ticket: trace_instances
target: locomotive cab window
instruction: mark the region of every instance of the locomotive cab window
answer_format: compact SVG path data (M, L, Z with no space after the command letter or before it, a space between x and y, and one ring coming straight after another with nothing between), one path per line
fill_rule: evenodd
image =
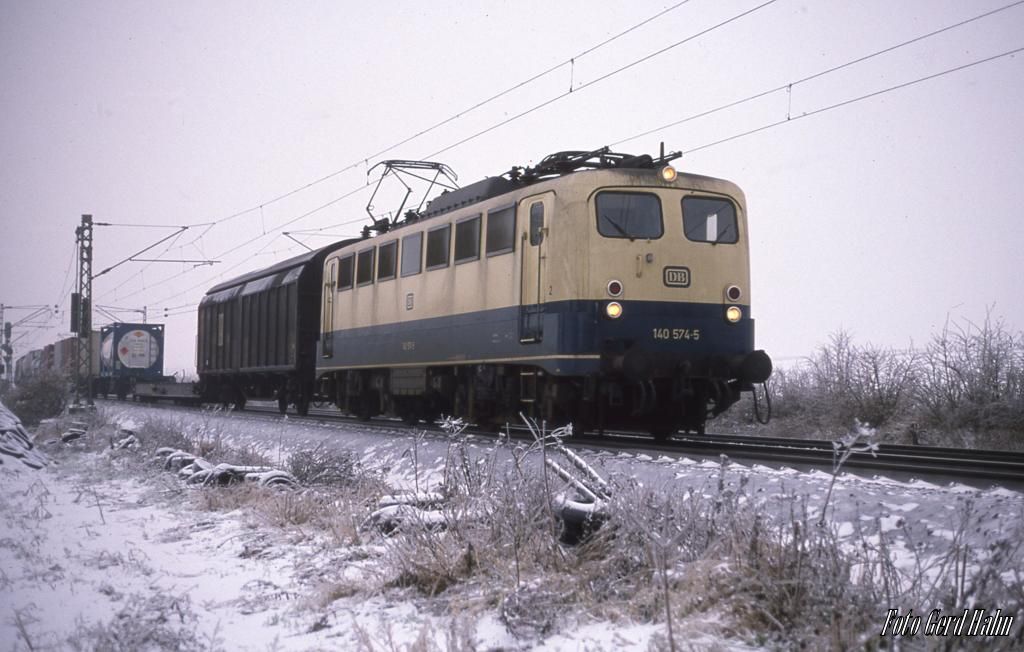
M535 246L540 245L543 241L544 231L544 204L541 202L535 202L530 207L530 221L529 242L531 246Z
M486 234L486 252L488 256L511 252L514 248L515 232L515 206L509 206L498 210L489 212L487 217Z
M350 254L339 259L339 278L337 287L338 291L351 289L353 286L354 256Z
M419 232L406 236L402 240L401 263L401 276L405 277L421 273L422 268L422 249L423 233Z
M738 230L735 206L731 201L718 198L689 196L682 200L683 225L686 238L695 242L701 242L731 244L738 242Z
M427 232L426 261L426 269L428 270L440 268L448 266L449 262L450 234L451 225L445 225Z
M457 222L455 228L455 241L454 256L456 264L476 260L480 258L480 214Z
M663 220L660 200L656 195L648 193L618 192L600 192L595 199L598 231L603 236L612 238L643 239L657 239L663 235Z
M398 240L381 245L379 248L377 270L377 281L392 279L396 276L397 260L397 252Z
M373 282L373 276L374 258L375 248L371 248L358 252L356 267L356 284L360 286L368 284Z

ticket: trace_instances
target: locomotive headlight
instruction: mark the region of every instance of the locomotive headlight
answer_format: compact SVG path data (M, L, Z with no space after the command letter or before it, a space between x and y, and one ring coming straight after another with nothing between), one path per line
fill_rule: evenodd
M725 315L727 320L731 323L735 323L739 321L742 317L742 310L737 306L729 306L726 310Z
M662 179L666 182L672 182L676 180L678 174L675 168L670 165L667 165L660 169L660 175Z
M623 290L623 286L621 282L617 280L610 280L606 286L607 292L611 297L618 297L622 294Z
M613 301L607 304L605 310L608 317L612 319L618 319L622 314L623 310L622 306L619 302Z

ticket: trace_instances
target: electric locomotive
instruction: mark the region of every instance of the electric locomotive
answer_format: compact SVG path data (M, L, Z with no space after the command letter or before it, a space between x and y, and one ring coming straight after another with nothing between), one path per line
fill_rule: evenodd
M678 172L669 164L680 154L631 156L602 149L590 152L562 152L543 159L537 166L518 169L439 195L421 211L409 211L402 220L375 222L376 235L336 247L324 256L320 296L321 320L316 352L317 391L345 410L366 418L386 412L411 422L454 413L479 424L516 421L521 411L553 423L573 421L578 431L620 428L648 431L661 439L680 429L703 432L707 418L720 414L770 376L772 365L767 353L755 349L751 306L746 203L742 191L729 181Z

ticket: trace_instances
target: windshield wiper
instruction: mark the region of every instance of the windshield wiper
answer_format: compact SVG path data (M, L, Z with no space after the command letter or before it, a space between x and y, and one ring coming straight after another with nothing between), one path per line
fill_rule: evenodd
M619 233L623 236L631 240L631 242L635 238L629 233L616 221L612 219L605 215L602 215L601 218L611 225Z

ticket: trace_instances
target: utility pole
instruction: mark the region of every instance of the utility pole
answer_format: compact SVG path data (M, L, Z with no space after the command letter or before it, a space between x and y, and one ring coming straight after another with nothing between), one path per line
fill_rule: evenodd
M221 261L205 260L185 260L143 259L138 256L179 235L191 226L176 226L176 231L115 264L93 275L93 226L119 226L103 222L93 223L92 215L82 214L81 223L76 229L76 238L79 264L78 268L77 291L71 295L71 331L78 336L76 341L75 390L74 406L80 406L83 391L89 407L95 405L92 394L93 384L92 357L93 350L92 329L92 284L93 280L128 262L177 263L213 264ZM141 310L144 323L147 318L147 310L145 307Z
M78 250L78 269L77 292L72 295L72 309L71 330L79 336L76 343L75 388L75 405L80 405L83 391L88 405L93 405L92 388L93 383L92 370L92 318L92 302L93 221L91 215L84 214L81 218L81 225L75 230Z

